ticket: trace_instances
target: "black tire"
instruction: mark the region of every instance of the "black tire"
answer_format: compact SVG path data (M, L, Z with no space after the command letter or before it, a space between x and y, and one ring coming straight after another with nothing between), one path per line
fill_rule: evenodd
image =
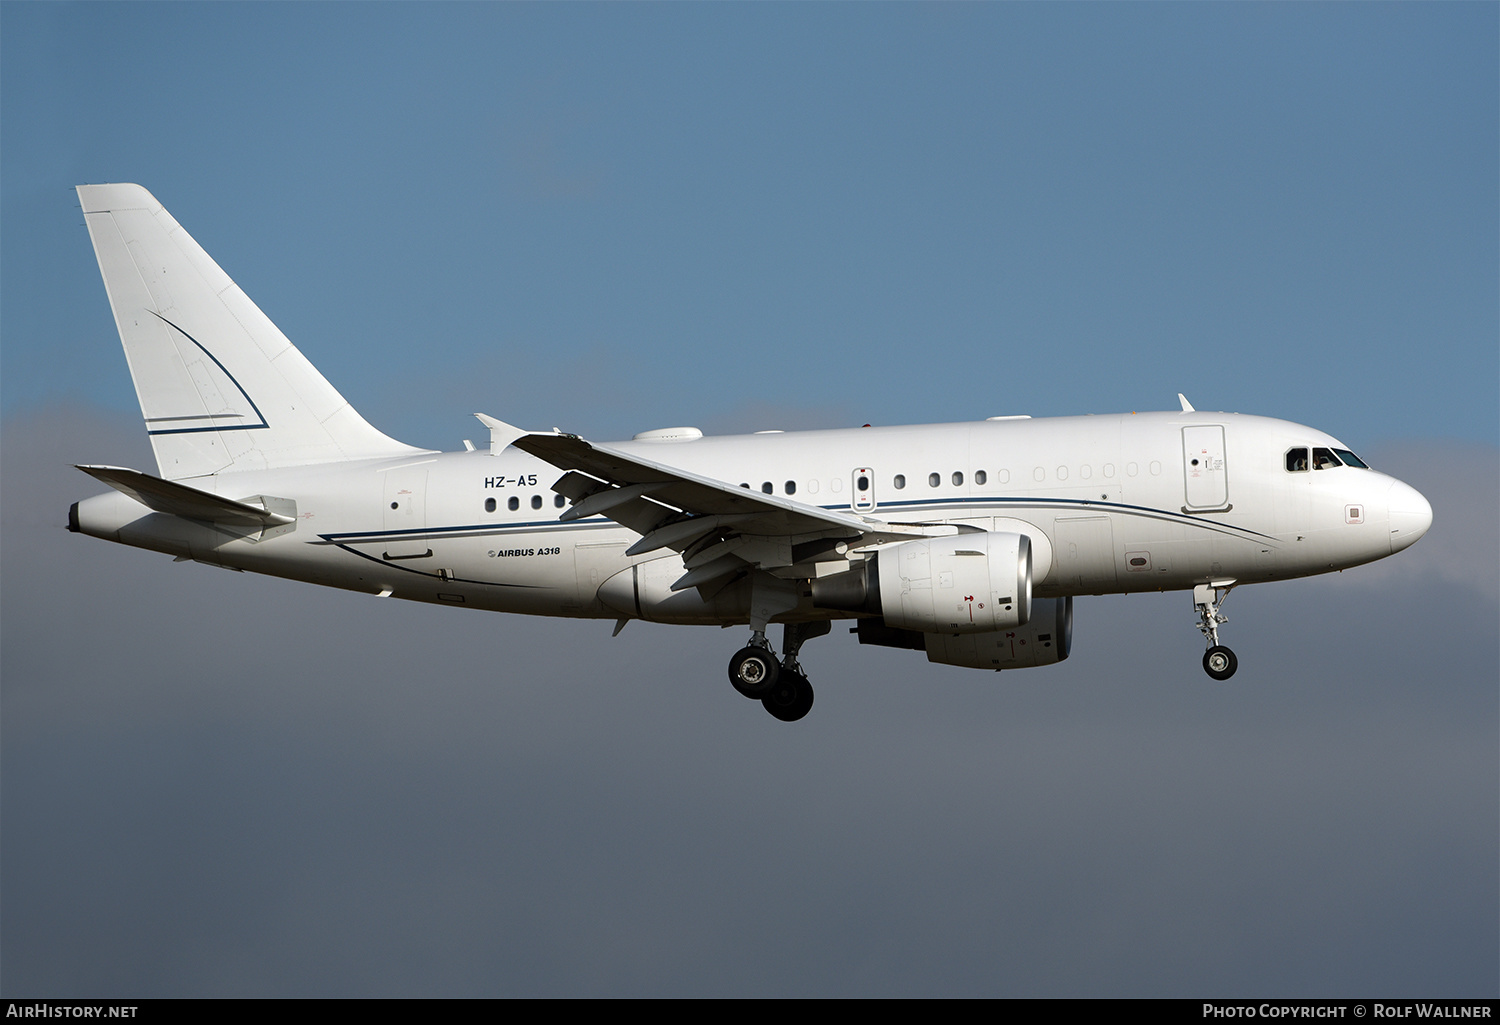
M758 700L769 694L777 680L780 667L773 653L767 649L753 646L744 648L737 652L729 663L728 672L730 681L737 691L745 697Z
M775 718L784 722L794 722L806 716L813 705L814 692L806 677L798 673L783 671L769 693L761 699L762 706Z
M1203 666L1206 673L1212 678L1218 681L1225 681L1232 677L1237 669L1237 658L1230 648L1222 646L1212 646L1206 652L1203 659Z

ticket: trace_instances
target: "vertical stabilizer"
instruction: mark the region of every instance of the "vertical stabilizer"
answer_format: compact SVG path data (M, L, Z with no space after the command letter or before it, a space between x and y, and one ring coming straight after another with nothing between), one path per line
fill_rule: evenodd
M366 422L144 187L132 184L80 185L77 190L162 478L176 480L223 472L399 455L420 451L391 439Z

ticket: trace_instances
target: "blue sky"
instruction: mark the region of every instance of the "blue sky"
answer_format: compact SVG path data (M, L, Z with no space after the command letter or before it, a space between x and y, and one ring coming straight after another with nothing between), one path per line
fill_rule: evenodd
M1491 5L5 5L0 339L6 412L66 400L113 411L135 406L70 185L128 179L147 185L369 420L406 440L451 448L474 431L470 410L607 437L683 422L723 430L1171 408L1180 389L1200 407L1277 415L1327 429L1354 446L1414 436L1494 440L1497 426L1497 9Z
M0 816L0 982L7 996L804 995L1490 997L1500 991L1500 696L1496 690L1500 376L1500 8L1493 4L0 4ZM606 439L690 423L710 432L1174 408L1179 389L1199 407L1280 416L1328 430L1432 500L1434 528L1407 553L1350 572L1235 591L1225 632L1242 666L1230 686L1209 683L1187 594L1079 598L1068 661L996 678L858 644L841 629L803 649L818 707L790 730L731 694L722 667L740 632L553 620L456 612L213 569L64 532L66 506L100 490L70 463L154 466L72 185L135 180L150 189L372 424L406 441L442 448L483 436L470 411Z

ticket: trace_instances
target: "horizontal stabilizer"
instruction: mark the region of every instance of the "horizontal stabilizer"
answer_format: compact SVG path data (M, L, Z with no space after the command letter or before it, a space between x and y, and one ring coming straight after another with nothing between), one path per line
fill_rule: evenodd
M296 522L294 517L243 502L228 499L175 482L166 480L130 468L77 464L77 468L155 511L171 515L225 524L268 527L280 526Z

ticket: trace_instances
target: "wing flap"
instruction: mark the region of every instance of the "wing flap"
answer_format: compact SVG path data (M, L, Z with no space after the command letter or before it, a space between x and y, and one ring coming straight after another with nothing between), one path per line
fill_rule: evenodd
M607 513L608 518L638 533L647 534L679 514L676 511L642 497L635 497L610 508ZM551 490L569 499L575 505L593 494L613 490L611 485L590 475L571 470L552 485Z

